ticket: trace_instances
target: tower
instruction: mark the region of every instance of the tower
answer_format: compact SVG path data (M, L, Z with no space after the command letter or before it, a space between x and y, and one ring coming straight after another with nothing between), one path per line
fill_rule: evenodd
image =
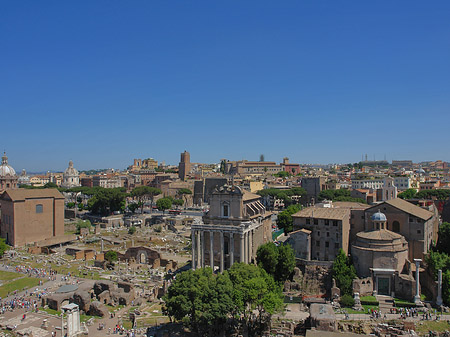
M191 168L190 157L190 153L185 150L181 155L179 166L179 178L184 181L187 175L188 174L189 174Z

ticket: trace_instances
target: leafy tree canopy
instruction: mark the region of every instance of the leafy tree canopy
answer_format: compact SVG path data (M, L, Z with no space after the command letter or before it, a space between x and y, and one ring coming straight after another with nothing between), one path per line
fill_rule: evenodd
M157 200L156 205L159 210L164 212L172 207L172 201L170 198L166 197L164 198L160 198L162 199Z
M420 199L430 199L435 198L438 200L447 200L450 196L450 190L444 189L435 189L433 190L423 190L418 192L415 196L415 198Z
M106 252L104 257L105 259L106 260L111 263L118 260L118 255L116 251L115 251L109 250L111 251Z
M415 198L416 193L417 193L416 189L412 188L410 188L398 194L398 197L402 199L411 199Z
M5 239L1 238L0 239L0 258L3 257L4 254L10 247L6 244Z
M438 251L444 253L448 255L450 255L450 223L446 222L443 222L439 227L438 236L437 247L436 247Z
M354 279L356 278L356 271L352 263L349 258L341 248L333 264L332 271L333 278L336 280L337 287L339 287L342 295L346 294L352 296L353 290L352 284Z
M292 205L290 206L286 209L278 214L277 220L277 224L280 229L284 229L285 234L286 233L291 232L293 229L293 220L292 215L296 213L302 209L302 206L297 204L298 205Z
M260 246L257 251L257 261L258 265L264 269L267 273L273 276L275 280L283 283L289 278L293 271L295 266L295 259L293 250L290 245L284 245L276 246L273 242L269 242Z

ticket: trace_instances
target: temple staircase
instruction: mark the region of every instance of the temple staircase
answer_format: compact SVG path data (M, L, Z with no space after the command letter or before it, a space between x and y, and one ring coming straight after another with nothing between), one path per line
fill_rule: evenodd
M395 307L394 306L394 299L390 296L381 295L377 295L376 298L379 303L379 308L380 312L385 313L390 313L391 308Z

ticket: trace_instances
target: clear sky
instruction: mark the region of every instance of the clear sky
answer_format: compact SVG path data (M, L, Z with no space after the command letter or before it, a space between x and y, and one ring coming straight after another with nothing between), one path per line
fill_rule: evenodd
M279 162L287 155L292 162L308 163L357 162L366 152L370 159L410 159L417 161L440 159L450 161L450 1L260 1L87 1L31 1L2 1L0 6L0 100L1 150L6 150L11 165L18 171L63 170L71 158L78 169L101 168L125 168L135 158L152 158L176 165L183 150L190 151L192 162L218 162L221 158L258 160L261 153L266 159Z

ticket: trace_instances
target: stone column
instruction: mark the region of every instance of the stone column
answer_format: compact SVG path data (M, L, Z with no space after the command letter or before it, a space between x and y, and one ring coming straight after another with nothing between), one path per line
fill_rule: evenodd
M213 270L214 272L214 253L213 248L214 242L213 244L214 238L214 232L212 231L208 232L210 233L210 266Z
M224 235L223 231L220 231L220 265L220 272L223 272L224 268Z
M240 262L243 263L244 263L244 255L245 253L244 248L245 250L244 245L244 235L243 232L240 236Z
M438 292L436 301L436 305L440 307L443 303L442 296L442 269L438 270Z
M419 272L421 259L414 259L415 264L416 268L416 294L414 298L414 301L417 306L423 306L423 303L421 302L420 295L420 287Z
M244 262L247 263L248 263L248 245L249 247L248 242L248 232L244 234Z
M252 262L253 248L253 231L249 231L248 234L248 242L249 248L248 259L248 263L250 263Z
M201 253L200 251L201 257L201 267L204 268L205 266L205 244L204 235L204 231L202 231L201 234L201 247L200 245Z
M192 230L191 237L192 235L192 269L195 270L196 268L196 234L195 230Z
M234 233L232 232L230 232L230 239L229 244L230 250L229 254L230 262L230 269L234 262Z

